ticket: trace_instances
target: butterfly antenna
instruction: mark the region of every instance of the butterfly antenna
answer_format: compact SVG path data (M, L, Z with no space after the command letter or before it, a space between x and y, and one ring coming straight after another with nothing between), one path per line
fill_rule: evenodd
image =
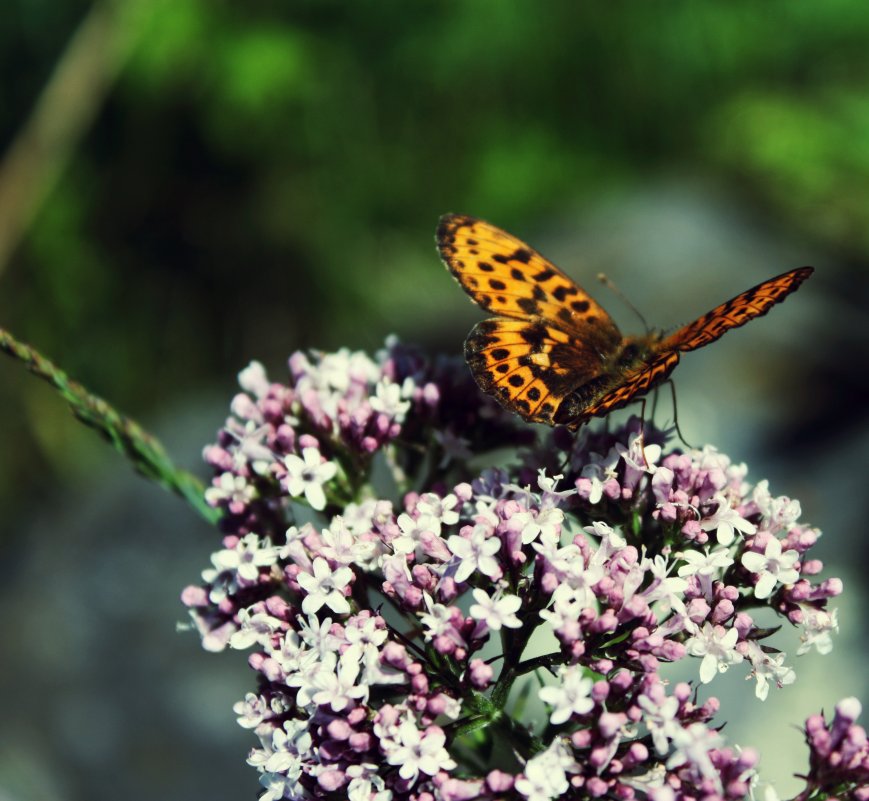
M633 311L643 324L647 334L649 334L651 330L647 322L641 313L621 291L616 284L603 273L599 273L597 277L599 281L618 296L627 307Z
M677 405L675 385L671 379L666 382L670 386L673 406L674 424L677 434L682 443L689 449L696 450L696 446L691 445L684 437L679 426L678 419L678 409Z

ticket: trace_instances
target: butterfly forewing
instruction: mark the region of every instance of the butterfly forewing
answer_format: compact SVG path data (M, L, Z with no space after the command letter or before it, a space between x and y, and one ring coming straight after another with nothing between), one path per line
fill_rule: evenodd
M776 304L798 288L813 272L812 267L802 267L787 272L763 282L710 311L694 322L678 330L663 341L662 347L685 351L689 351L703 346L717 339L730 329L741 326L753 318L764 315Z
M524 320L539 318L567 332L590 348L606 353L612 352L621 340L621 334L606 311L583 290L549 261L519 239L484 221L463 215L449 214L441 218L437 233L437 243L442 258L468 295L482 308L497 315Z

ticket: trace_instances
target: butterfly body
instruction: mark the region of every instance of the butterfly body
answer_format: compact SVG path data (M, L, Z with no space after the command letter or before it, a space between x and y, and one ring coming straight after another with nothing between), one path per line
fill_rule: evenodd
M768 311L811 274L812 267L799 268L757 285L669 336L657 331L642 335L624 337L604 309L567 276L528 245L489 223L462 215L444 215L438 228L437 241L441 257L468 295L480 307L497 315L474 326L465 343L465 357L480 388L529 421L576 428L593 416L602 416L623 406L665 381L678 363L681 352L696 349L721 336L724 332Z

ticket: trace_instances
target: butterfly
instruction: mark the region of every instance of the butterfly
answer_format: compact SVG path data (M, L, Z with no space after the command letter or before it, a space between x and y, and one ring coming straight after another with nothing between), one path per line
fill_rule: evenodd
M493 225L470 216L447 214L441 218L435 239L442 259L471 299L483 309L496 315L477 324L466 338L464 354L479 387L528 421L563 426L574 430L594 416L603 416L639 397L666 380L679 361L681 353L703 347L730 330L768 312L812 274L813 267L796 268L756 285L668 336L659 330L636 336L623 336L606 311L557 267L519 239Z

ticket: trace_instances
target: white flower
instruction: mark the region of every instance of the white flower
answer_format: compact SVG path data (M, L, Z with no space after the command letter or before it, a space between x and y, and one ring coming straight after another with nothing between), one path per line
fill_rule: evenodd
M337 465L332 462L323 462L319 450L311 446L303 448L301 458L294 454L289 454L283 459L288 473L284 480L288 491L292 497L297 497L303 494L311 507L318 511L325 509L326 500L322 486L336 475Z
M354 534L340 515L336 515L332 520L328 528L322 529L320 534L323 544L320 550L320 554L331 561L344 565L356 564L361 566L369 563L377 555L377 540L373 537L365 538Z
M302 797L300 794L305 792L297 777L292 777L270 772L265 772L260 775L259 780L260 784L265 788L266 792L258 797L258 801L279 801L282 799L292 799Z
M713 781L716 785L716 789L720 789L720 778L709 756L709 752L724 745L724 739L719 733L700 722L696 722L685 728L676 727L671 738L672 743L675 749L667 764L669 770L687 763L693 765L702 776Z
M302 609L305 614L314 614L324 605L328 606L332 611L338 614L345 614L350 612L350 606L342 590L351 582L354 573L349 567L343 566L332 572L326 560L321 557L316 557L313 563L313 575L305 572L300 572L297 577L298 583L307 594L302 603Z
M696 576L699 582L700 588L706 598L711 599L713 581L721 579L726 571L734 562L727 547L722 547L707 553L702 551L691 550L676 554L677 558L682 560L686 563L677 569L678 577Z
M386 750L387 762L392 765L398 765L400 778L415 781L420 772L432 777L442 770L450 770L456 766L445 746L446 738L442 729L437 726L429 726L422 732L411 718L406 718L397 727L394 741L381 739L381 744Z
M456 582L464 582L477 570L492 579L501 576L501 569L498 562L494 557L501 548L501 540L496 536L487 536L492 532L487 525L475 525L469 537L454 535L450 536L447 542L449 549L457 558L459 562L454 578Z
M270 642L272 634L280 629L282 625L282 621L263 612L251 613L250 609L240 609L238 614L240 629L233 634L229 641L230 647L237 649L244 649L256 643L267 646Z
M675 729L681 728L676 719L679 706L678 698L671 696L666 696L661 687L659 700L645 694L639 696L638 703L644 712L643 720L650 732L656 751L663 756L669 749L668 741L674 736Z
M230 506L245 506L256 497L257 492L254 486L250 484L244 476L236 475L230 472L224 472L216 479L216 483L205 490L204 495L206 502L211 506L216 506L222 501L228 501Z
M259 575L259 568L272 565L278 560L278 549L270 544L268 538L260 539L256 534L250 533L240 539L232 549L223 549L213 554L211 558L214 565L219 571L235 570L239 577L247 581L255 581Z
M410 401L403 399L402 387L386 379L382 379L376 384L375 393L369 400L372 409L391 418L400 423L404 420L405 416L411 405Z
M748 550L743 556L741 561L743 566L751 572L760 575L754 589L755 597L762 599L769 597L777 583L792 584L799 579L799 571L793 567L800 557L796 550L790 550L782 553L782 545L780 540L773 536L768 540L763 554Z
M727 548L720 548L714 551L706 552L693 550L677 553L676 558L683 560L686 564L680 566L677 572L680 577L686 577L694 575L706 577L720 577L734 562Z
M553 708L550 717L550 724L557 725L566 722L574 714L581 715L590 711L594 707L594 702L590 696L593 685L592 680L584 675L583 670L579 665L562 666L558 669L557 676L559 683L541 688L538 693L539 698Z
M644 558L640 566L652 576L653 581L642 593L648 604L660 602L656 608L656 613L667 615L672 610L685 614L684 593L688 585L686 579L667 575L673 566L663 555L658 555L653 559Z
M484 621L490 630L499 631L502 627L513 628L521 628L521 622L515 614L521 607L521 599L514 595L501 595L497 593L492 598L482 589L473 589L473 597L478 602L470 607L470 613L473 618Z
M837 633L839 629L837 617L838 610L827 611L810 607L802 607L803 615L802 630L800 634L801 644L797 651L797 655L803 655L814 647L818 653L824 655L830 653L833 647L831 633Z
M418 559L422 554L425 536L436 537L440 535L441 523L435 518L424 514L415 519L407 513L403 513L397 518L397 523L402 533L390 543L395 553L400 555L415 553Z
M709 683L717 673L725 672L730 665L743 661L743 655L735 649L739 632L734 628L726 629L721 626L713 626L710 622L706 622L700 630L685 643L691 656L703 656L700 668L700 678L703 683Z
M238 373L238 382L241 388L256 398L261 398L267 394L270 386L265 369L261 363L257 361L252 361L249 365Z
M712 500L718 504L715 514L710 518L701 522L701 527L705 532L716 530L717 541L724 546L730 545L734 541L736 530L745 535L753 535L756 531L756 527L750 522L741 517L735 509L731 507L727 498L722 495L715 495Z
M420 496L415 509L421 514L432 517L445 525L453 525L459 521L458 500L457 495L449 494L441 498L434 493L425 493Z
M262 722L268 712L268 707L264 698L248 691L243 701L236 702L232 708L234 713L239 716L237 720L238 724L243 728L248 729L254 729Z
M765 653L757 641L748 641L748 657L752 664L752 672L757 681L755 691L757 699L764 700L768 697L770 680L779 687L794 683L797 674L791 668L783 664L786 655L782 653Z
M428 642L437 637L453 631L451 607L435 602L428 593L423 593L423 597L428 611L427 613L420 612L418 616L422 624L425 628L424 639Z
M563 742L555 739L547 750L530 759L525 765L522 776L516 779L515 788L530 801L548 801L559 797L566 793L570 786L566 774L575 764Z
M333 712L339 712L354 706L357 701L364 703L367 701L369 690L368 686L355 684L362 666L362 646L350 646L330 669L324 668L315 674L311 683L315 691L312 695L312 702L319 706L329 706Z

